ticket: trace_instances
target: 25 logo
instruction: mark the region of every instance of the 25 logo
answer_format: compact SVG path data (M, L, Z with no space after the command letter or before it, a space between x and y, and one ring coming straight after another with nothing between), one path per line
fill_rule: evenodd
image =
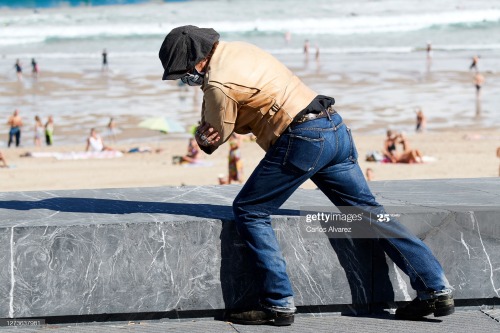
M389 214L377 214L377 221L380 222L389 222L390 220Z

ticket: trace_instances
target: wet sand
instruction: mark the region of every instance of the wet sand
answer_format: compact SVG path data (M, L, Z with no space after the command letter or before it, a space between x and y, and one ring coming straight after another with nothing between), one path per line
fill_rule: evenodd
M336 108L353 129L364 134L383 134L388 127L409 132L413 130L415 119L415 108L421 107L428 118L428 128L432 131L447 131L455 129L472 130L476 131L500 127L500 95L495 92L500 90L500 63L494 61L493 54L484 53L480 64L485 80L482 93L482 115L476 118L475 89L473 82L474 73L468 69L470 59L467 51L436 53L429 70L426 66L425 52L394 54L322 54L319 61L310 58L307 62L302 54L281 54L275 55L319 94L329 95L336 99ZM0 119L6 119L15 108L19 109L26 125L26 145L30 140L34 116L38 115L45 121L50 114L54 117L56 144L78 144L85 138L91 127L97 127L102 133L110 117L114 117L119 127L125 131L136 131L138 123L146 117L163 116L176 120L188 127L198 122L202 100L202 92L196 88L179 87L177 82L161 81L161 65L155 54L146 54L136 58L110 54L110 72L101 72L100 58L37 58L40 68L39 80L32 80L27 63L29 59L22 59L25 66L24 80L18 83L13 69L0 74ZM5 145L8 129L6 125L0 125L0 147ZM4 68L10 68L15 60L8 57L0 58L0 65ZM144 132L138 136L147 139L155 134Z

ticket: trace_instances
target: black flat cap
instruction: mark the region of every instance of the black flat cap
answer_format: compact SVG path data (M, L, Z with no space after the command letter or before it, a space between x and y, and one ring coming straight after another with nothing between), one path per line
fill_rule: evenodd
M188 25L175 28L166 36L161 46L159 53L159 57L162 63L164 69L163 80L173 80L178 79L194 68L196 64L206 57L211 50L215 42L219 40L220 35L213 28L201 28L191 25Z

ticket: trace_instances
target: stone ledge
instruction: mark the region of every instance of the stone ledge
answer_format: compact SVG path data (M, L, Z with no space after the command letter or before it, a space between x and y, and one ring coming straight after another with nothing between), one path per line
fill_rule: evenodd
M239 239L232 222L231 202L241 187L237 186L214 186L208 187L153 188L0 193L0 318L87 315L92 314L208 310L237 306L255 301L256 290L253 280L251 267L246 259L245 247ZM401 221L427 243L442 263L458 300L498 297L500 290L500 225L500 178L372 182L370 186L383 205L405 207L407 211ZM299 228L300 207L331 205L319 190L298 190L273 218L273 224L287 262L298 306L354 305L354 309L362 310L373 303L411 299L414 295L408 280L377 247L376 243L368 239L343 240L324 237L303 238Z

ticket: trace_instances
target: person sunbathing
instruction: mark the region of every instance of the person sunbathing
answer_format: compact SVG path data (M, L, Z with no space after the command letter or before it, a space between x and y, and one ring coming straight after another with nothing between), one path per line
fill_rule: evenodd
M89 150L92 152L110 151L115 150L105 145L101 137L93 127L90 132L90 136L87 139L86 151L88 152Z
M395 133L389 129L387 132L387 137L384 143L384 155L386 159L392 163L423 163L423 155L420 150L416 149L410 149L409 144L407 138L403 134L399 133ZM402 152L398 152L397 147L400 144L402 148Z
M200 149L198 144L195 139L196 138L191 138L188 145L187 154L183 156L174 156L173 159L173 164L185 164L187 163L192 164L197 163L200 157Z

